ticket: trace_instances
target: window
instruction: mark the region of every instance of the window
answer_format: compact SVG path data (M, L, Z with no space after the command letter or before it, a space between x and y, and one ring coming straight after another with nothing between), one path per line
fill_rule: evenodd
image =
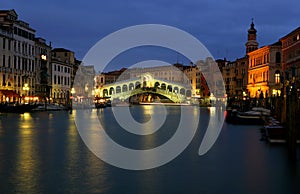
M10 69L11 65L11 57L9 55L8 60L8 66Z
M54 65L54 71L56 71L56 65Z
M11 50L11 40L8 40L8 50Z
M275 83L278 84L280 83L280 72L278 69L275 73Z
M6 40L7 39L3 38L3 49L5 49L6 45Z
M21 67L21 61L19 56L18 58L18 69L22 68Z
M54 75L54 84L56 84L56 75Z
M18 57L14 56L14 69L17 69L17 58Z
M5 55L3 55L3 57L2 66L5 67Z
M281 56L280 52L276 52L276 63L280 63L281 61Z

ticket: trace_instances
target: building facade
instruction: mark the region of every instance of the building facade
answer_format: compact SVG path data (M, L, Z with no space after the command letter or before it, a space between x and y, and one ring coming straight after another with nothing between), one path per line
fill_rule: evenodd
M271 45L263 47L249 53L248 52L249 57L248 76L248 83L247 88L249 92L251 98L266 98L271 96L280 94L280 78L278 72L281 72L282 67L281 62L281 42L278 42Z
M282 59L283 71L288 73L290 78L294 77L296 84L298 95L299 97L300 95L300 27L297 28L279 40L282 42Z
M52 86L52 78L51 73L52 75L51 62L51 46L47 44L46 45L46 40L42 38L36 38L35 41L35 52L36 56L35 58L36 74L35 95L36 96L38 97L40 101L49 101L51 96Z
M18 14L13 10L0 10L0 27L1 37L0 46L1 50L0 59L0 67L1 65L0 74L0 84L1 90L6 90L11 92L6 96L1 93L1 102L16 102L16 101L20 102L21 97L29 96L33 96L35 92L36 79L35 48L35 30L30 27L28 23L18 20ZM24 98L21 99L24 101Z
M73 68L75 65L75 57L74 52L71 51L63 48L56 48L51 51L51 71L52 81L51 86L52 84L51 97L53 102L61 104L66 105L70 102L69 101L71 94L72 79L71 75L72 75Z

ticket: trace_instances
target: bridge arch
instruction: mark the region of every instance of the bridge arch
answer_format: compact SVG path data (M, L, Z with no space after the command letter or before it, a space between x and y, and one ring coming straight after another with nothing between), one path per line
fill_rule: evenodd
M134 84L132 83L129 84L129 89L130 91L134 89Z
M135 89L137 89L141 88L141 84L138 80L135 84Z
M161 89L166 90L166 84L164 83L161 84Z
M160 85L161 84L157 81L156 83L155 81L154 88L158 88Z
M103 91L103 96L108 96L108 91L109 90L105 89Z
M168 85L167 90L170 92L172 92L172 85Z
M121 93L122 91L121 90L121 86L117 86L116 89L116 93Z
M185 95L185 89L183 88L180 89L180 94L183 95Z
M179 93L179 90L177 86L175 86L173 90L175 94L176 93Z

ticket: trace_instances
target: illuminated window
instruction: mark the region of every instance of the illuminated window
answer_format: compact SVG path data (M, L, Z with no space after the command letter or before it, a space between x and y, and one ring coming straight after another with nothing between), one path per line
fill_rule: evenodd
M280 72L277 70L275 73L275 83L278 84L280 83Z

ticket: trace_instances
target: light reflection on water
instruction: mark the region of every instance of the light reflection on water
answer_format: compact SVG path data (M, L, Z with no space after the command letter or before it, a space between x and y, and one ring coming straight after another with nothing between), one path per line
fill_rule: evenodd
M20 114L0 114L0 193L276 193L297 193L300 189L300 160L293 164L288 160L285 146L272 146L260 141L259 126L240 126L224 124L224 127L216 143L206 155L199 157L197 153L209 119L209 114L215 113L210 109L201 109L200 120L200 126L196 135L189 147L177 158L168 164L156 169L135 172L116 168L108 165L100 160L88 150L82 141L76 129L72 115L67 112L42 112L19 115ZM110 108L99 110L97 114L100 120L105 121L107 129L114 138L125 145L148 148L162 144L171 137L178 123L175 118L179 118L177 108L168 108L170 118L175 119L168 122L161 131L143 138L123 132L113 119ZM146 107L132 106L131 112L138 121L146 121L154 109ZM95 143L101 144L98 139L94 139ZM124 141L121 137L128 137Z
M18 140L16 154L16 162L15 160L16 171L14 175L18 183L16 189L17 192L27 191L31 191L34 193L40 192L36 189L38 188L38 183L37 179L38 179L40 173L39 162L40 162L36 147L37 142L36 133L32 130L34 130L34 122L29 113L24 113L26 114L20 115L20 119L17 123L18 131Z

